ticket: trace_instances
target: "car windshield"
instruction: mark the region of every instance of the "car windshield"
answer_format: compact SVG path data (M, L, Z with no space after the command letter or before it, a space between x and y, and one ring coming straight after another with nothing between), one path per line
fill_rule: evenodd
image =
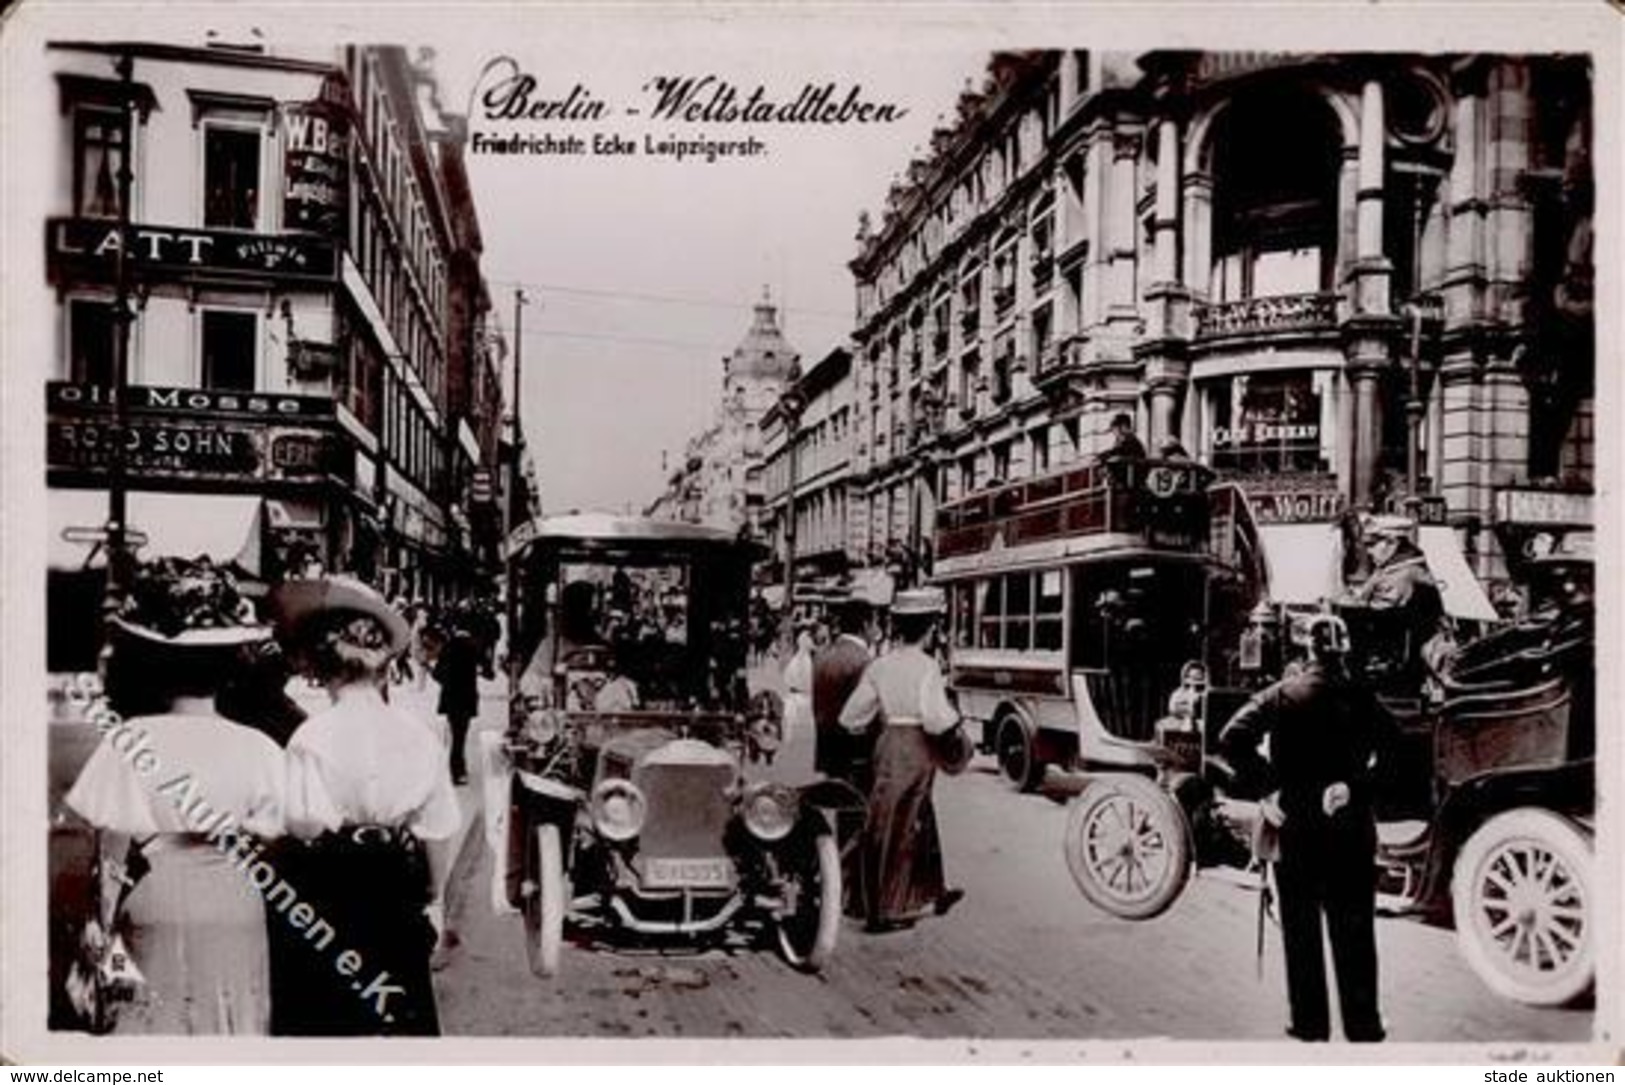
M614 712L727 708L742 696L745 643L744 614L748 567L739 562L678 553L592 555L588 557L563 552L541 555L526 568L517 649L525 662L520 689L559 707L582 711Z

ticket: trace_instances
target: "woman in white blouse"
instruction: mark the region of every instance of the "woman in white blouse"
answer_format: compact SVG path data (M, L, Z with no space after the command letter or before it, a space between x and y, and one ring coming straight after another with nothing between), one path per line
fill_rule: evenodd
M66 797L67 804L99 829L102 931L123 931L128 949L145 981L117 1016L116 1031L155 1034L264 1034L269 1022L269 968L261 894L274 889L275 870L261 859L260 842L283 832L284 768L282 750L266 735L223 718L215 708L215 692L233 675L242 646L269 638L227 573L205 562L164 561L138 571L118 627L109 674L109 703L92 713L104 737ZM96 690L80 691L93 702Z
M280 858L296 879L301 895L336 932L335 944L325 951L313 946L306 932L280 925L277 916L267 915L276 945L273 1032L292 1035L438 1034L438 1018L428 963L443 919L442 897L461 817L444 750L430 723L389 705L381 695L391 658L408 647L410 633L403 619L370 587L344 576L279 584L270 597L278 626L312 676L328 688L332 706L308 719L293 735L288 745L288 826L299 842L286 845ZM336 966L336 955L346 949L361 961L353 970Z

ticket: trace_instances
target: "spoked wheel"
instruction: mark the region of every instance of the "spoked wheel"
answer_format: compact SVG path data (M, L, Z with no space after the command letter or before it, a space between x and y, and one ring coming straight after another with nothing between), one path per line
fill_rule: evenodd
M1484 982L1498 994L1528 1005L1559 1005L1578 997L1594 980L1594 900L1591 884L1592 842L1572 821L1544 809L1524 808L1505 812L1487 821L1468 840L1457 859L1451 884L1458 945L1465 959Z
M790 965L804 972L820 972L828 963L834 952L841 916L842 886L841 864L837 844L832 834L823 833L815 837L813 855L803 855L799 869L780 869L780 878L787 908L776 920L776 936L780 953Z
M1147 919L1166 911L1182 890L1190 873L1190 847L1182 810L1160 787L1144 777L1127 773L1091 781L1071 806L1065 840L1065 861L1079 889L1090 902L1118 918Z
M1003 717L995 733L995 751L999 768L1005 779L1022 792L1029 792L1037 789L1044 779L1046 766L1039 756L1035 734L1017 717L1012 715Z
M558 826L551 824L542 824L536 828L536 864L533 883L526 886L523 907L527 955L531 971L538 977L550 978L558 974L562 947L563 924L567 891L563 867L562 849Z

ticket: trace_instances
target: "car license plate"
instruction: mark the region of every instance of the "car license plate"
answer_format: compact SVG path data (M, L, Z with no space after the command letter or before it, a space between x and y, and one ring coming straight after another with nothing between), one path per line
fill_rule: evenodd
M727 858L695 859L651 858L645 860L643 874L644 883L651 887L726 887L732 882L732 865Z

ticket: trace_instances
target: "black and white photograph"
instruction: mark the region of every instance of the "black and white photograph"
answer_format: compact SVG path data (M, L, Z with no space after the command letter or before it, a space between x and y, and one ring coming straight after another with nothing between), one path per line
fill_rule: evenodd
M20 4L1 25L4 481L5 1058L102 1060L153 1037L224 1062L342 1054L422 1060L517 1038L526 1060L623 1045L674 1060L900 1061L1170 1058L1233 1049L1246 1061L1616 1061L1620 1056L1619 480L1619 22L1605 4L1506 5L1470 21L1458 4L1313 5L1266 27L1257 10L973 5L374 6L46 4Z

